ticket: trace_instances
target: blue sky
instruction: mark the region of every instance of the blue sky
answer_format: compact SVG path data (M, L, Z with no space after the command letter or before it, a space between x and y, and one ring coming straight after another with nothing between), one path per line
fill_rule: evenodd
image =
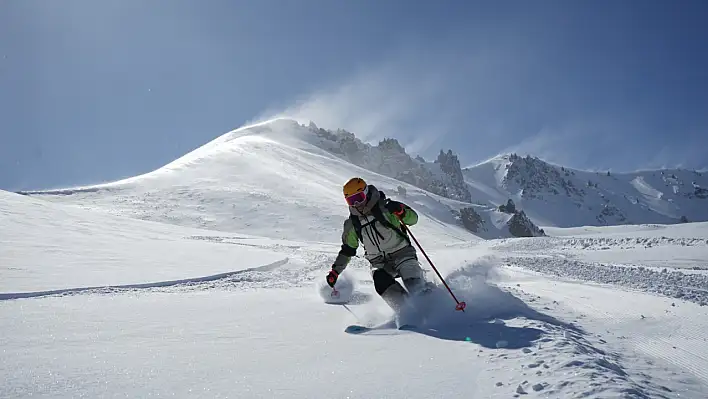
M430 159L442 148L452 148L466 166L506 151L528 153L572 167L621 171L664 166L708 168L708 3L701 1L455 1L209 0L158 0L64 1L9 0L0 2L0 190L51 188L113 180L151 171L218 136L253 120L283 114L312 119L322 127L346 128L368 140L396 136L410 151Z

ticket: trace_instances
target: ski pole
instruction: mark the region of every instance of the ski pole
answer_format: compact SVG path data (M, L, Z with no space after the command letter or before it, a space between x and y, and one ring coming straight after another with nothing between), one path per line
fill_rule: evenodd
M341 305L358 321L356 322L362 323L359 317L348 307L346 303L342 303ZM333 287L332 290L331 297L339 297L339 291L337 290Z
M406 231L414 241L431 266L446 288L456 303L456 310L460 310L464 312L465 307L466 309L466 304L464 301L460 302L456 297L435 266L421 246L406 224L400 218L401 224Z
M357 321L357 322L362 323L358 316L345 304L342 304L343 307L351 314L352 314Z

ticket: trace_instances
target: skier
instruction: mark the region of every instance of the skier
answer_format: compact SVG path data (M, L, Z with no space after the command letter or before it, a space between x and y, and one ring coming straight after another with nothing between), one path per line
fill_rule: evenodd
M370 262L375 290L394 311L399 312L407 297L429 292L431 283L426 282L423 270L418 261L416 251L405 231L401 226L401 222L409 226L416 224L419 216L413 209L403 203L386 198L385 194L372 185L368 185L363 179L356 177L349 180L343 187L343 193L351 215L344 222L341 248L326 278L330 287L334 287L338 277L348 265L351 257L355 256L360 241L365 249L365 258ZM406 290L394 279L399 277L403 280Z

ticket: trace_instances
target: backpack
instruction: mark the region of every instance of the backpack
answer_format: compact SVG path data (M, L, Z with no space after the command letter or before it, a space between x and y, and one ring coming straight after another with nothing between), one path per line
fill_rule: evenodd
M380 195L379 203L376 204L372 209L372 213L374 217L374 221L370 222L363 226L360 221L358 216L350 214L349 218L352 222L357 236L360 242L363 242L362 237L362 228L367 225L372 224L377 221L387 228L394 230L399 236L405 239L410 246L411 242L410 239L406 233L399 228L393 225L383 214L381 207L387 205L390 200L385 195L383 191L379 191ZM383 237L374 226L373 229L376 234L381 238Z

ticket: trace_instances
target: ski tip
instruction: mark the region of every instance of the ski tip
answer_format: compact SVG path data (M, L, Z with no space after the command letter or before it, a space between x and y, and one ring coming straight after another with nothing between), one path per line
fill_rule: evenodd
M415 325L411 324L403 324L397 328L398 330L409 331L415 330L417 328Z
M345 332L347 333L354 334L365 332L372 330L372 328L360 325L350 325L345 328Z

